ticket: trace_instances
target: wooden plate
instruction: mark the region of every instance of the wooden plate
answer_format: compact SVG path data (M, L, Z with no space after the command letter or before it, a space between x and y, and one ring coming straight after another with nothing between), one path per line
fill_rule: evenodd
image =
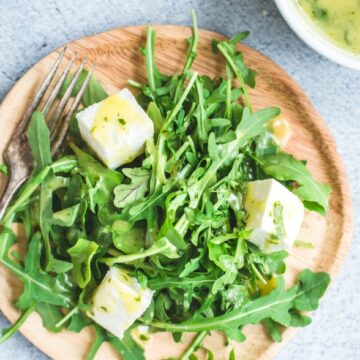
M325 123L313 107L304 93L289 75L265 56L246 46L241 46L247 63L258 72L257 85L256 89L251 91L253 102L256 109L268 106L279 106L292 125L293 135L287 150L299 158L308 160L308 166L317 179L331 185L333 189L330 201L330 208L326 219L314 213L307 213L299 238L315 243L316 249L293 249L288 260L287 282L291 283L297 273L306 267L316 270L326 271L334 276L338 271L346 255L352 236L352 210L347 179L342 162L337 152L335 143ZM139 49L145 42L146 26L117 29L70 43L67 48L78 53L78 62L85 57L97 64L95 75L110 93L126 86L128 78L142 82L146 79L144 58ZM49 333L42 325L38 314L33 314L20 330L29 340L52 358L57 359L77 360L83 359L93 339L92 329L86 329L79 334L64 331L58 334ZM58 50L44 58L29 70L16 84L1 104L0 111L0 152L1 154L18 120L25 110L39 84L58 54ZM161 71L168 73L181 70L187 47L186 39L191 35L190 28L175 26L154 26L157 34L156 57ZM248 326L245 330L248 340L244 343L236 345L236 358L244 360L257 359L270 359L294 334L294 330L285 330L283 343L279 344L272 343L261 326ZM207 74L213 77L222 74L224 67L224 63L221 57L213 54L210 47L212 38L223 39L222 35L200 30L199 55L193 67L202 74ZM194 335L188 333L184 343L176 345L167 333L156 334L146 350L147 359L160 359L178 356ZM0 295L0 308L12 322L19 316L12 303L21 289L19 281L5 270L1 268ZM225 347L223 336L215 332L205 343L207 347L215 351L216 359L226 359L230 347ZM103 345L96 359L114 359L118 357L109 346Z

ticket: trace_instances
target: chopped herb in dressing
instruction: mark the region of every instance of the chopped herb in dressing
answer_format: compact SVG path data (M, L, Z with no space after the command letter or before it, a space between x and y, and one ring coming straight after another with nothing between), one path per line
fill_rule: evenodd
M274 203L272 212L273 222L275 226L275 232L271 235L271 240L276 241L283 239L286 237L286 231L284 225L283 211L284 209L283 205L282 205L279 201Z
M298 0L300 5L312 21L325 33L339 45L352 52L360 54L360 0Z

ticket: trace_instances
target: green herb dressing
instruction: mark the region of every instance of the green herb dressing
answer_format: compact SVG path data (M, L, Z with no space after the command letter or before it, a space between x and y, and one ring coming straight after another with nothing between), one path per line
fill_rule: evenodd
M327 35L342 47L354 53L360 54L360 0L298 0L299 4L314 23Z

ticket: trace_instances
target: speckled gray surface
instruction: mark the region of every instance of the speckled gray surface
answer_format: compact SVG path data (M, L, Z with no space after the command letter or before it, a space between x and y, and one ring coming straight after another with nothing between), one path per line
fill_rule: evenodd
M196 8L200 27L231 35L242 29L248 29L253 33L247 43L269 56L291 74L304 89L331 128L348 171L352 190L355 213L360 213L360 73L341 67L321 57L299 40L288 27L279 14L272 0L182 0L123 1L99 0L15 0L0 0L0 100L4 97L16 80L33 64L46 54L62 44L85 35L95 34L111 28L128 25L157 23L190 24L190 10ZM299 331L298 336L282 350L276 359L281 360L325 360L360 359L360 300L359 296L360 274L360 219L355 215L355 236L350 253L341 273L333 284L315 315L311 326ZM47 358L18 333L9 341L0 347L0 359L41 360ZM9 324L0 314L0 328Z

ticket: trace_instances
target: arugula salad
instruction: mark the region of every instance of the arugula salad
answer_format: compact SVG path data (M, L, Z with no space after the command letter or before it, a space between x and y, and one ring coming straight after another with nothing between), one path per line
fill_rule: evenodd
M263 324L273 341L281 341L283 328L309 325L311 320L304 312L315 310L330 281L329 275L305 269L299 274L297 282L290 288L285 288L286 259L301 226L305 209L326 215L330 188L314 179L303 160L299 160L284 151L274 129L281 112L275 107L254 111L248 89L254 88L256 73L247 66L237 44L249 35L243 31L229 40L212 42L212 47L219 59L224 58L224 76L214 79L192 70L199 38L195 14L193 14L193 27L186 59L181 74L164 74L159 71L155 59L155 31L149 26L145 46L141 51L145 57L148 81L145 85L129 80L129 85L136 97L127 88L110 97L97 80L92 78L82 100L83 107L73 118L68 143L57 157L51 158L49 132L42 113L34 112L28 131L28 137L34 159L34 172L15 197L1 222L0 245L0 263L23 282L23 292L14 305L22 313L15 324L3 331L0 344L17 331L33 311L40 315L46 328L53 332L67 330L78 332L88 326L95 328L96 338L88 352L87 359L93 359L103 342L109 342L123 359L145 359L144 348L155 332L170 331L175 342L181 342L183 332L195 332L194 339L180 359L197 359L195 354L210 331L222 331L229 340L246 341L243 330L247 324ZM13 247L19 240L12 229L15 222L23 227L26 240L26 255L20 255ZM208 359L217 357L208 351Z

